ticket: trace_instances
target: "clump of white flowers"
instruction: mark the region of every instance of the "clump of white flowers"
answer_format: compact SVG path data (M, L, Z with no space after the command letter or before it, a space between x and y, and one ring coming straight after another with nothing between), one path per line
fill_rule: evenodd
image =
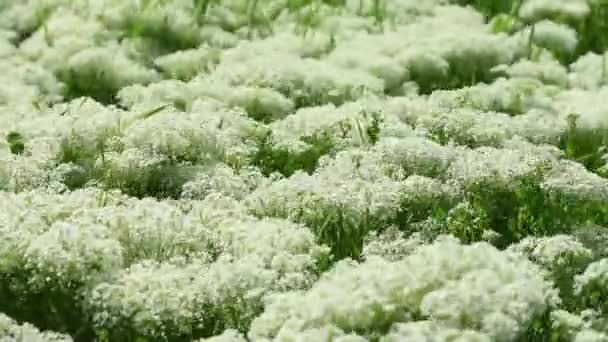
M413 175L407 178L394 166L385 164L376 153L353 150L339 152L335 159L323 158L317 171L311 175L299 172L288 178L277 180L270 185L259 189L246 198L251 211L258 216L270 216L285 217L308 225L323 243L332 244L333 251L338 257L359 255L364 237L372 230L380 230L396 223L403 225L415 221L426 214L436 203L451 203L457 195L452 186L428 177Z
M272 88L293 99L296 107L319 105L330 103L339 104L356 99L361 96L368 94L381 94L384 90L384 82L377 78L363 71L354 71L339 67L322 61L311 59L298 59L292 54L277 52L271 55L257 55L233 56L227 53L211 75L226 81L233 86L251 86Z
M242 169L237 172L225 164L219 163L207 169L202 170L191 180L183 185L181 197L188 199L202 199L214 194L220 194L238 199L243 199L256 189L267 184L271 181L266 179L258 169L254 168L246 168Z
M332 104L301 109L293 114L274 122L269 125L273 133L277 146L287 146L289 150L298 150L297 146L303 147L307 145L306 140L312 138L317 137L327 141L337 148L342 148L354 146L363 146L372 144L379 137L374 133L374 129L381 131L382 114L373 103L369 105L364 101L359 102L350 102L338 107Z
M488 342L493 340L489 335L472 330L465 330L450 328L432 321L416 321L418 322L399 323L392 328L390 333L380 339L383 342L394 342L406 340L427 341L455 341L462 342L466 341L477 342Z
M576 334L574 341L577 342L603 342L608 341L608 334L591 329L585 329Z
M523 114L533 108L538 108L549 107L552 93L558 92L555 88L543 86L541 82L537 80L528 78L519 78L507 79L501 78L489 85L479 84L474 86L451 91L439 91L435 92L431 95L429 100L443 107L452 108L456 108L469 107L473 109L485 112L498 112L513 115Z
M399 166L407 174L413 174L432 177L445 174L450 164L457 155L450 147L440 145L433 141L420 137L413 136L402 138L388 138L382 139L374 146L373 151L381 155L383 160L390 164Z
M274 89L254 86L232 86L221 80L215 80L206 79L189 83L190 92L199 96L206 96L223 101L229 106L239 107L245 110L249 116L257 120L265 122L269 122L283 118L295 110L295 104L291 99Z
M557 235L549 237L528 237L514 245L510 246L507 250L527 256L528 258L541 266L547 271L550 278L560 290L560 297L571 304L573 300L572 296L573 278L584 271L588 264L593 261L593 253L580 242L568 235Z
M599 89L608 82L606 71L608 67L605 54L587 53L570 65L570 74L569 74L571 86L578 88L593 90Z
M72 342L72 338L66 335L47 331L42 332L32 325L28 323L20 324L13 320L9 317L2 313L0 313L0 340L9 342L14 341L48 342Z
M604 201L608 195L608 180L594 173L589 171L581 164L569 161L562 161L550 172L546 176L543 186L549 191L554 191L565 195L573 199L580 201Z
M202 72L207 71L220 61L220 50L203 46L196 49L178 51L172 54L161 56L154 61L168 77L183 80L188 80L193 78Z
M583 273L575 277L574 288L574 293L582 298L581 299L586 305L599 310L604 313L608 311L608 302L606 302L606 292L608 281L608 259L605 258L592 263L587 267Z
M561 16L575 20L583 20L591 11L588 0L576 0L565 2L557 0L525 0L520 8L519 15L524 18L530 20L537 20Z
M120 54L116 54L117 47L110 47L104 48L100 47L81 51L70 57L64 70L60 70L60 76L68 85L76 95L91 95L105 101L111 101L114 93L126 86L133 84L147 84L160 79L155 71L147 69L124 56Z
M205 268L185 265L166 263L157 263L149 261L133 266L117 274L117 281L110 283L103 283L94 289L89 299L94 310L93 319L96 325L117 330L121 328L133 330L142 334L168 338L167 331L174 334L187 334L192 330L198 328L194 323L205 313L196 282L199 274L205 274ZM129 317L129 321L124 320Z
M379 234L377 231L373 231L365 238L362 254L363 258L378 256L391 261L399 260L414 252L419 247L425 244L427 241L419 234L414 233L411 237L407 238L403 232L399 231L397 227L390 227L385 231Z
M182 113L169 108L153 112L147 117L132 124L125 129L123 140L126 147L133 147L145 150L150 150L172 159L192 162L221 161L238 163L249 156L255 148L250 141L246 140L256 128L256 123L240 111L228 109L219 102L211 100L207 101L199 100L194 103L188 112Z
M114 273L122 268L122 249L118 241L112 237L109 230L101 225L87 225L81 226L75 223L66 223L60 222L50 227L48 231L33 239L25 251L23 256L25 260L24 270L28 270L32 273L28 282L31 289L59 286L68 288L94 284Z
M561 87L567 86L569 82L568 70L551 56L541 55L538 61L533 61L525 59L510 65L503 65L495 67L493 71L497 73L503 73L512 78L536 79L546 84L555 85Z
M304 330L330 323L347 331L357 331L369 336L376 336L385 332L395 323L413 321L428 318L449 328L477 330L488 335L492 340L507 341L513 340L525 333L526 328L554 304L555 296L551 284L545 281L533 264L521 258L514 258L497 250L485 243L479 243L469 246L460 245L454 238L444 237L432 244L418 248L415 252L399 261L393 262L378 258L372 258L360 264L347 261L338 263L336 267L314 284L309 291L284 293L272 296L264 313L253 322L250 334L251 339L277 337L285 330Z
M574 29L566 25L558 24L549 20L544 20L535 24L533 33L531 33L531 38L534 44L547 49L553 52L559 56L568 57L572 55L578 44L577 33Z
M262 298L267 293L308 287L316 278L317 268L328 262L327 248L317 245L311 233L303 227L279 220L249 221L235 222L219 229L219 245L222 255L215 261L210 263L200 259L186 260L178 256L161 263L150 260L145 260L119 272L117 280L102 283L93 290L89 302L93 309L94 322L101 329L128 331L137 335L159 338L167 338L179 336L194 336L218 334L225 328L247 329L248 323L262 310Z
M579 268L584 267L591 261L592 255L591 251L578 241L572 237L567 235L554 235L556 236L539 238L533 237L529 237L510 247L509 250L520 253L527 256L544 267L551 271L569 273L577 273Z
M499 148L481 147L474 150L464 150L450 165L448 172L452 178L465 184L479 182L489 180L498 186L502 186L509 187L514 185L513 181L519 177L525 177L534 173L538 168L548 164L550 165L556 162L556 157L549 153L544 153L537 151L528 151L521 148Z
M184 257L203 260L213 260L219 253L220 246L218 234L204 224L200 219L193 215L189 215L175 205L147 198L140 200L132 199L119 206L106 206L79 211L71 216L74 221L82 225L89 225L96 224L106 226L112 237L119 241L122 248L122 254L127 265L144 260L166 261L178 257Z
M248 342L245 338L241 333L236 330L232 329L227 329L220 335L215 336L207 338L205 338L197 340L197 342Z

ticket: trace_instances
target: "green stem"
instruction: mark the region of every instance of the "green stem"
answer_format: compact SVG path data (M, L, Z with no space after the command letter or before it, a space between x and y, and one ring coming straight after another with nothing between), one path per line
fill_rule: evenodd
M528 59L532 59L533 49L533 42L535 31L535 25L532 25L531 30L529 35L528 46Z

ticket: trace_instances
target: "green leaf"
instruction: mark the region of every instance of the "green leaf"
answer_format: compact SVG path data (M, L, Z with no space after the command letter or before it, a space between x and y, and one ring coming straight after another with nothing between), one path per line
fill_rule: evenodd
M518 22L517 18L514 16L506 14L501 14L497 16L492 20L492 33L511 33L516 31Z
M23 140L23 138L21 134L16 132L11 132L7 135L6 139L9 145L9 148L12 154L14 154L19 155L23 153L25 149L25 144Z

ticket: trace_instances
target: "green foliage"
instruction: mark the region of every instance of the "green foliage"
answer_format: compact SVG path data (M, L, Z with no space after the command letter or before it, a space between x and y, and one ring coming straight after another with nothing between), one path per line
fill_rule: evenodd
M116 104L117 102L116 95L120 88L115 87L108 79L103 71L94 71L84 74L75 72L74 70L69 70L65 72L61 72L58 76L61 81L65 83L66 87L65 96L66 100L70 100L85 97L89 97L103 104Z
M576 161L584 165L589 170L593 172L598 172L598 170L606 165L606 161L604 157L608 151L608 129L600 128L590 129L579 127L577 123L579 115L575 114L571 114L568 119L568 128L560 138L559 146L565 153L566 158Z
M556 22L565 24L575 28L578 33L579 43L575 52L572 56L559 56L559 60L565 64L569 64L577 58L589 52L602 53L608 48L608 40L605 33L608 29L608 2L604 0L599 0L595 1L587 1L591 8L589 14L581 21L566 17L554 16L550 19ZM485 15L488 21L490 21L494 32L514 33L526 24L532 24L523 20L518 16L519 10L525 0L506 0L502 1L486 0L453 0L452 2L461 5L468 5L472 6Z
M473 7L485 15L488 19L496 16L503 13L517 13L520 7L524 0L498 0L500 1L492 0L453 0L453 2L459 5L467 5Z
M472 206L472 211L468 211L468 216L458 216L462 219L469 219L469 227L473 232L467 230L459 233L459 237L467 241L472 236L475 242L483 234L478 230L488 228L499 234L494 243L498 248L504 248L529 236L549 236L563 233L568 234L572 232L573 227L585 223L605 224L608 217L608 206L601 202L586 201L582 202L567 195L549 192L541 186L544 171L540 168L531 174L518 177L507 186L499 184L492 180L475 182L466 186L465 197ZM448 230L452 229L447 219Z
M73 284L69 287L48 285L49 287L41 289L33 289L28 285L29 273L21 269L17 272L5 273L0 273L0 303L2 303L2 312L19 321L28 322L43 330L52 330L71 334L75 341L90 341L93 337L93 333L89 319L81 305L79 294L81 284Z
M438 222L447 219L447 214L449 210L455 206L455 204L452 199L421 194L418 196L403 196L400 203L399 210L394 222L390 222L397 226L402 231L410 233L417 232L418 223L423 222L430 219L431 221Z
M116 169L109 162L105 160L104 139L100 138L94 148L81 137L73 136L62 142L58 160L59 164L70 164L78 167L69 171L64 178L64 184L71 190L82 188L89 182L96 182L106 189L119 189L125 194L139 198L150 197L159 198L179 198L182 187L192 176L191 168L177 160L168 160L139 169Z
M338 207L326 206L323 211L318 213L313 218L304 221L307 225L311 227L319 242L330 247L332 255L334 260L341 260L345 258L351 258L355 260L360 260L365 239L370 232L388 226L388 224L370 214L369 209L362 213L353 211L344 207Z
M321 157L331 152L334 147L334 143L331 137L325 134L310 136L301 138L301 141L309 145L304 151L292 152L286 147L282 146L277 146L272 139L272 132L268 131L259 138L257 151L253 157L253 165L259 167L266 176L276 172L288 177L300 169L310 174L315 170Z
M289 146L281 146L274 141L272 131L267 130L254 137L258 148L252 159L252 164L260 168L263 173L267 176L277 171L284 176L290 176L300 169L311 175L317 167L319 159L323 156L335 152L337 147L336 139L330 133L326 131L302 137L299 140L308 146L304 150L290 151ZM373 145L379 140L381 127L383 120L380 112L370 112L362 111L362 120L354 120L352 128L351 123L345 123L344 130L355 129L362 143L369 145ZM361 121L370 122L366 125Z
M89 181L96 178L100 173L95 164L97 157L101 152L97 149L91 148L89 144L81 137L74 135L70 137L63 139L61 143L59 153L57 158L58 164L70 164L78 167L67 173L64 177L64 184L71 190L81 188Z
M593 258L596 259L600 259L608 257L608 249L605 247L608 246L608 228L604 227L600 225L588 224L584 224L574 229L573 235L580 241L588 248L590 248L594 255Z
M526 328L526 329L518 341L535 342L556 342L561 341L560 336L553 327L550 315L552 310L547 310L544 314L532 321Z
M196 30L186 32L178 32L169 25L170 16L167 13L159 26L157 22L150 22L147 17L149 11L155 10L155 6L159 6L158 0L146 0L142 9L128 24L125 31L127 37L134 39L141 39L148 43L150 47L150 51L155 51L156 56L174 52L180 50L195 48L200 44L200 38L195 34ZM195 13L199 16L204 16L209 6L210 1L195 1ZM151 56L150 61L154 58Z
M583 22L573 24L579 33L579 43L576 54L579 56L589 52L603 53L608 47L608 40L605 33L608 31L608 2L604 0L596 0L588 2L591 7L590 13Z
M502 13L495 16L492 20L490 24L494 33L506 33L511 34L516 32L520 25L518 18L514 15Z
M195 6L195 18L197 18L198 19L199 23L203 23L208 10L210 6L214 0L193 0L193 2Z
M491 227L491 223L487 213L483 211L481 207L475 207L466 202L456 206L449 211L445 220L445 231L450 234L458 237L461 241L469 243L482 241L486 240L488 233L493 231Z
M497 247L504 248L528 236L550 235L569 231L571 222L576 218L569 215L567 203L561 203L558 199L554 198L541 187L543 171L540 169L531 174L518 177L512 181L508 186L502 185L493 180L475 182L466 186L465 196L474 209L481 214L479 218L487 222L492 229L500 235L495 243Z
M410 70L410 77L419 87L419 93L423 95L429 95L435 91L442 90L449 90L458 89L475 85L479 83L491 83L497 79L497 75L491 71L495 63L491 57L481 60L473 59L469 56L461 58L455 58L449 61L449 71L444 73L442 70L434 70L430 73L428 69L420 69L414 68Z
M189 168L174 162L167 161L156 165L152 165L143 169L123 170L114 170L110 167L105 170L105 175L101 180L104 187L108 189L119 189L125 194L139 198L152 197L159 199L167 198L178 199L181 193L182 187L193 176Z
M364 119L367 119L371 115L371 122L365 130L365 134L360 134L366 138L364 141L368 140L370 144L374 144L378 142L380 138L381 125L383 121L382 115L378 112L373 112L369 113L365 111L362 112Z
M6 140L9 145L10 153L18 155L23 154L25 147L24 137L19 133L17 132L9 132L11 133L7 134Z
M143 335L132 329L129 321L117 326L112 329L96 329L95 334L97 341L102 342L124 341L127 342L163 342L167 341L184 342L189 342L204 336L212 336L215 334L221 333L221 320L218 320L218 327L213 327L217 330L207 329L197 328L193 327L189 333L179 333L171 334L162 338L154 335ZM177 331L179 330L169 325L165 327L169 331Z

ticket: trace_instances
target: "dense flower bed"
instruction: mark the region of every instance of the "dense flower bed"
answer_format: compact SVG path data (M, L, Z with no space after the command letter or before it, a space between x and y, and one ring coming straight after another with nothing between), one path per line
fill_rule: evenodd
M63 0L0 0L0 337L0 341L244 341L548 341L608 342L608 59L608 3L599 0Z

